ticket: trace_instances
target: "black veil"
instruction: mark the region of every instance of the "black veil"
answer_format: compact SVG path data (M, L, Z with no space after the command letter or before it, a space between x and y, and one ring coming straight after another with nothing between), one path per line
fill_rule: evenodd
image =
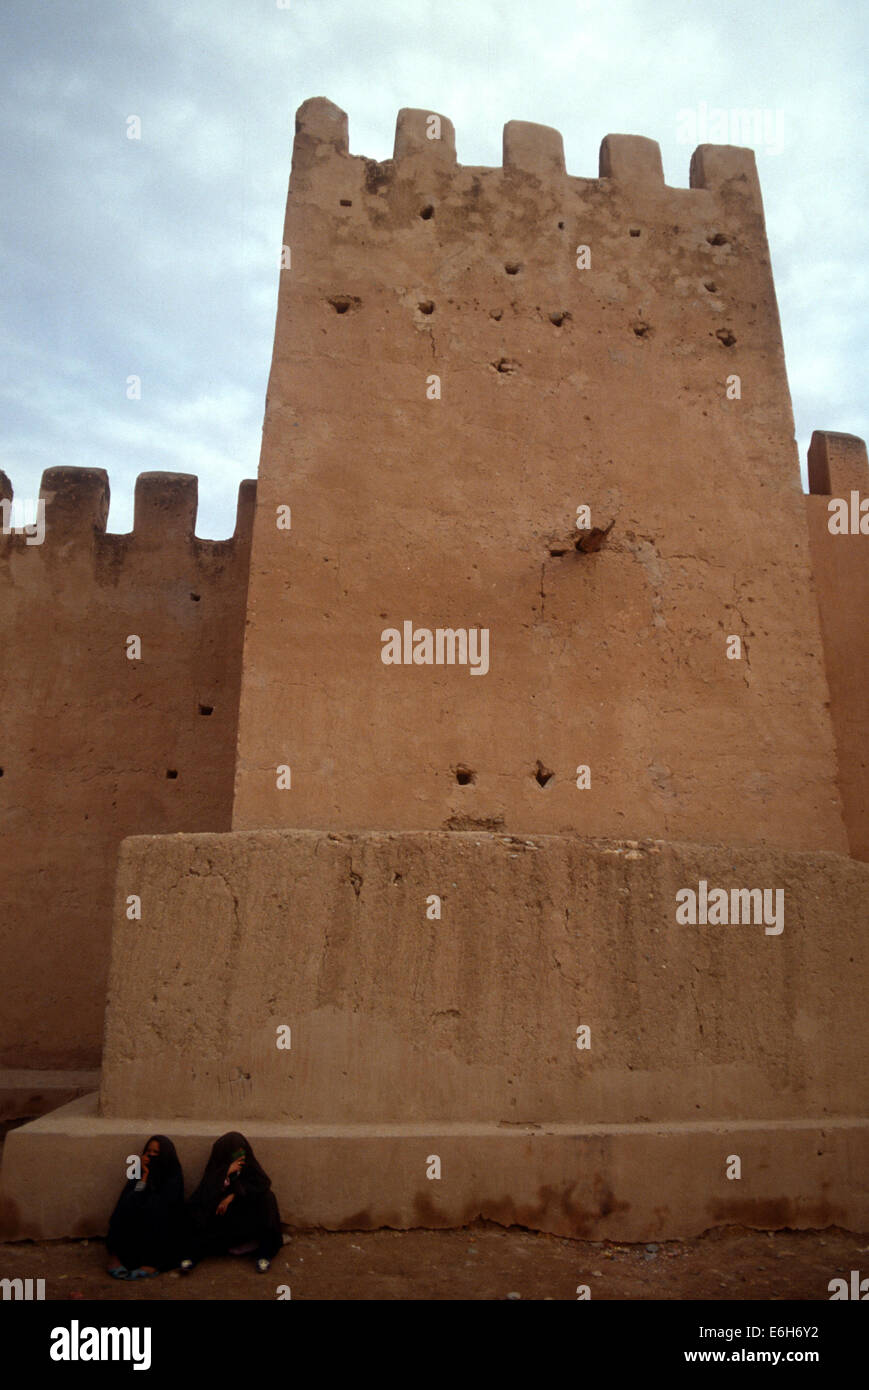
M213 1208L226 1193L225 1180L234 1155L241 1150L245 1153L245 1162L241 1170L230 1178L231 1190L240 1195L255 1195L264 1193L271 1188L271 1180L256 1159L251 1145L241 1133L232 1131L225 1134L215 1141L201 1180L190 1199L192 1205Z

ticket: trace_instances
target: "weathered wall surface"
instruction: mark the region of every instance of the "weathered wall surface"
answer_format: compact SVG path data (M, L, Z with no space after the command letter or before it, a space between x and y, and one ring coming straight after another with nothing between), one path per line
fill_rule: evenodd
M353 1124L447 1122L603 1124L822 1118L865 1114L865 930L869 867L841 856L647 842L640 845L544 836L527 839L458 833L348 835L270 831L127 840L121 850L102 1080L102 1112L106 1117L147 1116ZM676 892L704 879L709 887L782 889L782 932L768 935L763 924L689 926L676 923ZM142 923L127 922L122 905L130 892L142 895ZM441 919L427 918L430 895L441 897ZM590 1027L590 1048L577 1048L577 1027ZM289 1050L276 1047L281 1024L291 1028Z
M692 158L690 190L665 188L657 146L638 137L607 137L597 180L567 177L558 133L512 121L505 129L503 169L458 168L449 121L429 141L427 112L401 112L391 162L350 157L344 113L318 99L299 110L253 544L248 631L241 659L253 494L247 484L233 542L194 540L194 479L141 478L132 536L105 536L105 475L52 470L47 544L0 543L3 735L0 819L7 845L0 908L6 986L0 1063L85 1066L97 1058L116 848L121 839L101 1091L11 1134L4 1161L0 1227L13 1236L91 1234L103 1229L121 1157L149 1131L176 1132L192 1169L221 1123L247 1129L275 1180L284 1220L349 1227L461 1224L478 1216L602 1239L656 1239L726 1223L863 1228L866 1219L865 926L869 878L866 575L863 539L828 535L828 494L866 486L865 452L844 436L816 436L809 462L813 496L803 502L760 196L750 151L704 146ZM490 666L383 665L382 633L412 629L486 629ZM680 924L676 893L705 885L783 893L783 924ZM442 1155L448 1180L426 1182L428 1153ZM746 1163L740 1184L726 1179L731 1150ZM128 634L142 636L143 661L126 661ZM575 530L579 505L590 507L592 532ZM741 660L725 659L729 636L742 639ZM141 896L142 920L127 918L128 896ZM576 788L576 767L589 765L591 788Z
M753 156L744 149L703 146L693 156L690 190L665 187L657 145L639 137L607 136L598 179L566 176L558 133L512 121L505 129L503 169L457 167L449 121L437 140L426 139L426 112L400 113L394 159L381 164L348 154L346 116L321 99L300 108L285 231L291 266L282 272L255 523L233 827L473 828L625 835L846 850L823 658L778 317ZM409 620L414 629L487 628L491 644L489 673L474 676L467 665L383 665L381 634ZM580 504L609 536L596 553L579 553L570 542ZM743 659L726 660L728 635L742 638ZM576 788L577 766L590 766L591 790ZM280 505L292 508L292 530L275 525ZM291 767L290 789L277 787L276 767ZM577 269L577 247L589 247L590 269ZM727 399L727 380L740 377L741 398ZM442 398L426 398L436 374Z
M857 493L857 506L869 499L869 470L865 443L856 437L830 432L815 432L809 454L809 495L806 500L814 578L818 597L833 721L838 752L839 784L852 856L869 861L869 516L852 509L852 493ZM848 503L849 527L865 525L866 534L850 530L847 534L831 534L830 500L835 497Z
M230 818L242 639L255 484L242 484L236 535L223 543L195 538L197 480L186 475L145 474L137 481L134 529L128 536L105 533L109 488L103 471L58 468L44 474L45 542L29 545L24 534L0 535L0 708L2 712L0 803L3 867L0 877L0 953L3 969L0 1065L15 1068L91 1067L99 1064L118 844L128 834L228 828ZM141 637L141 660L128 660L126 638ZM0 495L12 496L8 481L0 474Z

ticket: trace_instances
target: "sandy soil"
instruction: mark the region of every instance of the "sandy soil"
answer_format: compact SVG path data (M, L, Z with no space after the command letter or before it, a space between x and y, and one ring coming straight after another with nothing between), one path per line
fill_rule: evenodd
M718 1229L694 1240L645 1245L582 1242L483 1223L462 1230L428 1231L327 1232L320 1229L290 1234L267 1275L258 1274L248 1259L208 1259L189 1275L169 1273L154 1279L127 1283L108 1279L100 1241L28 1242L0 1245L0 1277L45 1278L47 1299L148 1300L276 1299L279 1285L289 1285L293 1300L501 1300L517 1295L525 1300L576 1300L578 1284L588 1284L593 1299L829 1300L829 1279L869 1266L869 1236L838 1231L765 1233L738 1228Z

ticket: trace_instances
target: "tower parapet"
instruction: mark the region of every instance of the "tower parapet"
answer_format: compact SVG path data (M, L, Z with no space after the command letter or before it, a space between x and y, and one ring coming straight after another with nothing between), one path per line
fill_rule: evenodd
M567 173L562 134L554 128L513 119L503 126L503 168L458 166L454 125L445 115L420 109L405 108L398 112L392 160L377 164L381 186L391 178L404 178L430 170L447 175L470 169L478 176L502 177L510 171L561 184L566 192L593 191L587 186L597 184L601 192L614 191L615 185L634 199L670 197L676 205L711 206L711 198L724 198L762 216L762 199L753 150L747 148L706 144L698 146L690 161L689 190L666 186L659 143L644 136L610 133L601 141L598 178L576 177ZM290 193L313 194L319 186L325 189L338 171L352 179L358 172L365 176L373 161L350 154L347 114L325 98L312 98L297 111Z

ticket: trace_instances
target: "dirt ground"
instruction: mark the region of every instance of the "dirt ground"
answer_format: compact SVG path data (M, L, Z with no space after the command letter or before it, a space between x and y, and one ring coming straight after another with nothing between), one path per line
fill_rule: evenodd
M248 1259L232 1258L206 1260L189 1275L168 1273L154 1279L128 1283L111 1280L105 1273L104 1249L98 1240L0 1244L0 1277L44 1278L46 1299L141 1301L160 1300L253 1300L278 1298L279 1285L288 1285L293 1300L505 1300L576 1300L578 1285L588 1284L593 1300L828 1300L830 1279L868 1266L869 1237L837 1230L765 1233L741 1228L719 1228L693 1240L644 1245L583 1242L483 1222L462 1230L349 1232L308 1231L290 1234L267 1275L258 1274Z

